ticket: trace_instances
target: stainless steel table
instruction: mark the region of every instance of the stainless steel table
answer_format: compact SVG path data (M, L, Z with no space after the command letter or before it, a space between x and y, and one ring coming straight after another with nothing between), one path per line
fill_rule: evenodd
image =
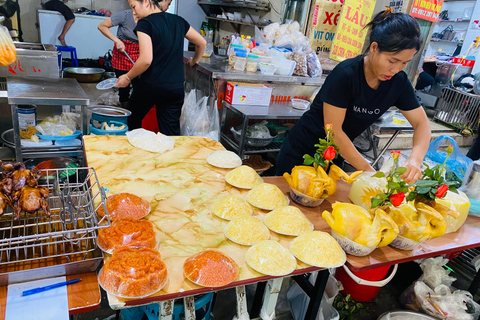
M83 153L83 142L80 146L44 147L26 148L21 146L20 130L18 119L18 105L26 105L33 104L38 106L45 105L56 105L60 106L65 105L75 106L75 109L80 108L82 119L82 131L84 135L88 132L87 114L87 110L86 106L90 103L88 97L75 79L34 78L16 77L7 77L7 88L8 102L11 106L14 135L16 161L23 161L24 157L32 157L73 156L78 156L84 158Z
M241 158L246 154L250 154L268 152L279 152L282 143L276 143L274 142L264 147L251 147L246 145L246 132L250 119L290 119L295 120L300 118L308 109L304 110L293 109L291 102L273 103L269 106L235 105L230 104L224 101L223 104L220 128L220 133L221 141L224 141L234 149ZM236 125L239 122L241 126L241 135L238 142L234 140L230 128Z
M387 111L387 113L383 116L371 126L372 129L376 129L380 131L388 131L390 130L394 132L385 145L379 152L376 144L372 143L373 147L374 161L372 165L376 170L380 169L377 167L379 161L382 156L390 146L401 131L409 131L413 130L413 129L408 121L404 124L397 123L392 121L395 113L397 113L393 111ZM373 136L370 137L373 139Z

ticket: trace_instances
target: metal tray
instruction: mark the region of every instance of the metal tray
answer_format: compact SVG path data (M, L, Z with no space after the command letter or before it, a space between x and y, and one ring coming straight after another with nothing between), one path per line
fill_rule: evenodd
M48 175L55 177L45 181L42 185L49 188L50 193L47 201L50 207L50 217L41 210L34 214L22 212L20 220L15 221L12 208L7 207L4 214L0 217L0 285L62 275L67 275L95 271L103 259L103 255L97 244L97 230L110 225L108 213L103 217L99 219L96 213L99 206L103 204L106 211L106 196L103 188L99 184L94 168L73 168L68 170L75 173L66 178L60 175L66 169L48 169Z

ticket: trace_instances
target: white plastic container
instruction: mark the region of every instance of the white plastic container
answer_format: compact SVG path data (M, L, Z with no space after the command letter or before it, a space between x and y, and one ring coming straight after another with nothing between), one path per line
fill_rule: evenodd
M249 54L248 54L247 58L246 67L246 71L249 72L255 73L257 71L257 67L259 58L257 55Z
M273 75L277 69L277 66L272 64L266 63L259 63L260 71L261 69L261 74L266 75Z
M245 71L246 65L246 61L247 63L246 56L248 56L244 53L237 52L236 51L235 56L234 70L239 71Z
M272 63L277 65L277 69L275 72L275 74L287 76L291 76L292 75L296 65L296 61L286 59L280 63L276 64L278 63L272 62Z

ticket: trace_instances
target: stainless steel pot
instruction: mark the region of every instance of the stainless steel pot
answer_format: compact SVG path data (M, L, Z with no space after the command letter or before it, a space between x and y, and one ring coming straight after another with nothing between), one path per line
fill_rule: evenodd
M64 75L65 77L70 78L74 78L79 82L99 82L102 77L102 76L105 72L105 70L100 68L78 67L71 67L63 69Z

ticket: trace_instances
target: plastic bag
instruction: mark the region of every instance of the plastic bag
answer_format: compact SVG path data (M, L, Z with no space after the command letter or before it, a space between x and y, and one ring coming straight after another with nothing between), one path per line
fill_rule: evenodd
M447 156L445 152L438 151L438 148L443 145L446 140L449 140L451 145L453 146L453 151L446 163L446 164L459 178L463 179L468 166L472 161L472 160L461 153L458 145L454 139L446 135L442 135L430 143L427 153L425 157L438 164L442 164Z
M102 94L97 98L96 103L98 105L118 106L120 106L119 95L113 90L107 90L109 91Z
M0 33L0 65L3 66L7 66L15 62L16 60L16 49L11 37L7 28L3 26L1 26Z
M339 283L334 277L330 275L323 296L320 307L315 319L318 320L338 320L339 316L338 312L332 305L335 298L339 291ZM295 283L295 284L291 286L287 293L287 297L290 307L294 319L304 319L310 300L308 296L299 285ZM309 281L313 286L315 282L319 272L313 272L309 277Z
M196 101L196 90L191 90L187 95L185 99L180 120L180 127L181 135L188 136L202 136L219 142L219 115L218 110L215 106L215 103L213 107L208 105L208 97L202 97L200 100Z
M307 77L308 75L307 62L306 53L300 50L296 50L291 56L290 59L296 62L296 64L293 73L294 75Z
M69 112L65 112L60 115L57 115L53 117L48 117L43 121L35 127L38 131L44 135L53 136L71 135L76 131L77 125L77 120L80 116L80 114L73 113Z
M418 279L424 282L433 289L441 285L451 286L451 285L457 278L449 276L450 271L442 267L447 264L449 260L440 256L438 257L425 259L421 262L420 266L424 274Z
M318 77L322 75L322 69L321 64L314 50L310 49L306 55L308 76L313 77Z

